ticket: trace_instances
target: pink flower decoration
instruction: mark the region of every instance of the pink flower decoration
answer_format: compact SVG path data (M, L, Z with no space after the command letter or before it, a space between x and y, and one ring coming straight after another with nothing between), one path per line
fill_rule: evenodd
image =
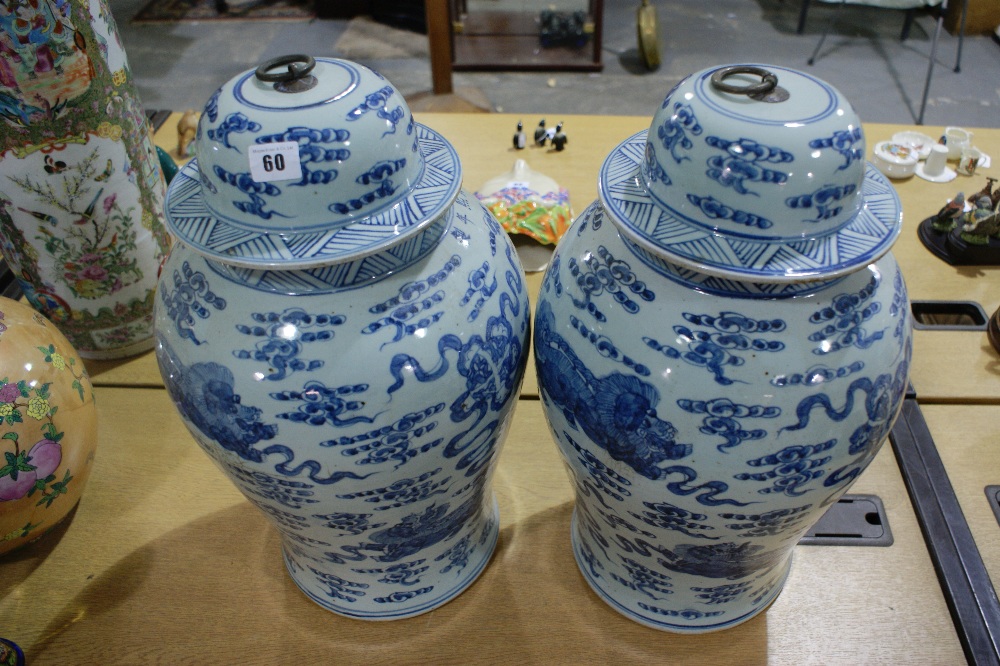
M15 383L8 383L1 387L0 388L0 403L10 403L20 397L20 391Z
M86 279L98 281L104 281L108 276L108 271L98 264L90 264L82 269L78 274L81 279Z
M117 193L113 193L104 199L103 205L103 209L105 214L109 214L111 211L116 201Z

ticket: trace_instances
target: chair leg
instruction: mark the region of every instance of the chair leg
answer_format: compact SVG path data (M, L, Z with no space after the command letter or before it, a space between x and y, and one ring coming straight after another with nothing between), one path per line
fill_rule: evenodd
M908 37L914 21L916 9L911 8L906 10L904 21L900 37L900 41L905 41Z
M947 8L947 0L943 0L940 7L936 24L930 53L929 62L921 103L916 123L918 125L922 125L931 82L936 58L936 52L939 38L943 24L945 12Z
M824 29L820 39L808 61L808 65L813 65L818 54L829 32L830 28L834 21L834 17L832 17L825 22ZM842 0L836 7L835 11L839 12L840 9L846 4L846 0Z
M963 0L963 4L961 18L961 24L960 28L956 59L956 63L954 67L954 72L959 73L960 71L962 54L968 9L969 0ZM943 11L947 6L947 0L945 0Z
M801 0L800 12L799 17L797 29L797 34L802 34L804 31L809 4L809 0Z

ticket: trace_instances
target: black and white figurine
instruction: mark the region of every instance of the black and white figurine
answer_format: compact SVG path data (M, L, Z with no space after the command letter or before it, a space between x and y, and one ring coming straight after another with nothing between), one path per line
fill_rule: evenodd
M534 141L537 146L544 146L548 140L547 131L545 125L545 120L544 118L540 120L534 132Z
M526 136L523 130L523 123L519 120L517 124L517 129L513 137L513 145L515 149L520 150L526 148Z
M553 147L557 151L562 151L565 147L568 141L566 134L562 131L563 123L559 122L556 127L553 135L551 139Z

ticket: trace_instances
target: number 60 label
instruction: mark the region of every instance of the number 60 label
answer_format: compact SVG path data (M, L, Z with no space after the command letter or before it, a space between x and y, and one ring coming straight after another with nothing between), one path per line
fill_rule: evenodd
M268 144L259 144L250 146L248 151L251 178L257 182L292 180L297 180L303 177L299 158L298 143L293 141Z

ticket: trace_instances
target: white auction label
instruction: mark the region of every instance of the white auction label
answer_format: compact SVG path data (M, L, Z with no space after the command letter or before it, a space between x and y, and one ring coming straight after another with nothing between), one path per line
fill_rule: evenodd
M256 144L249 146L248 153L251 178L257 182L281 181L286 180L301 179L302 173L297 142L293 141L265 144Z

